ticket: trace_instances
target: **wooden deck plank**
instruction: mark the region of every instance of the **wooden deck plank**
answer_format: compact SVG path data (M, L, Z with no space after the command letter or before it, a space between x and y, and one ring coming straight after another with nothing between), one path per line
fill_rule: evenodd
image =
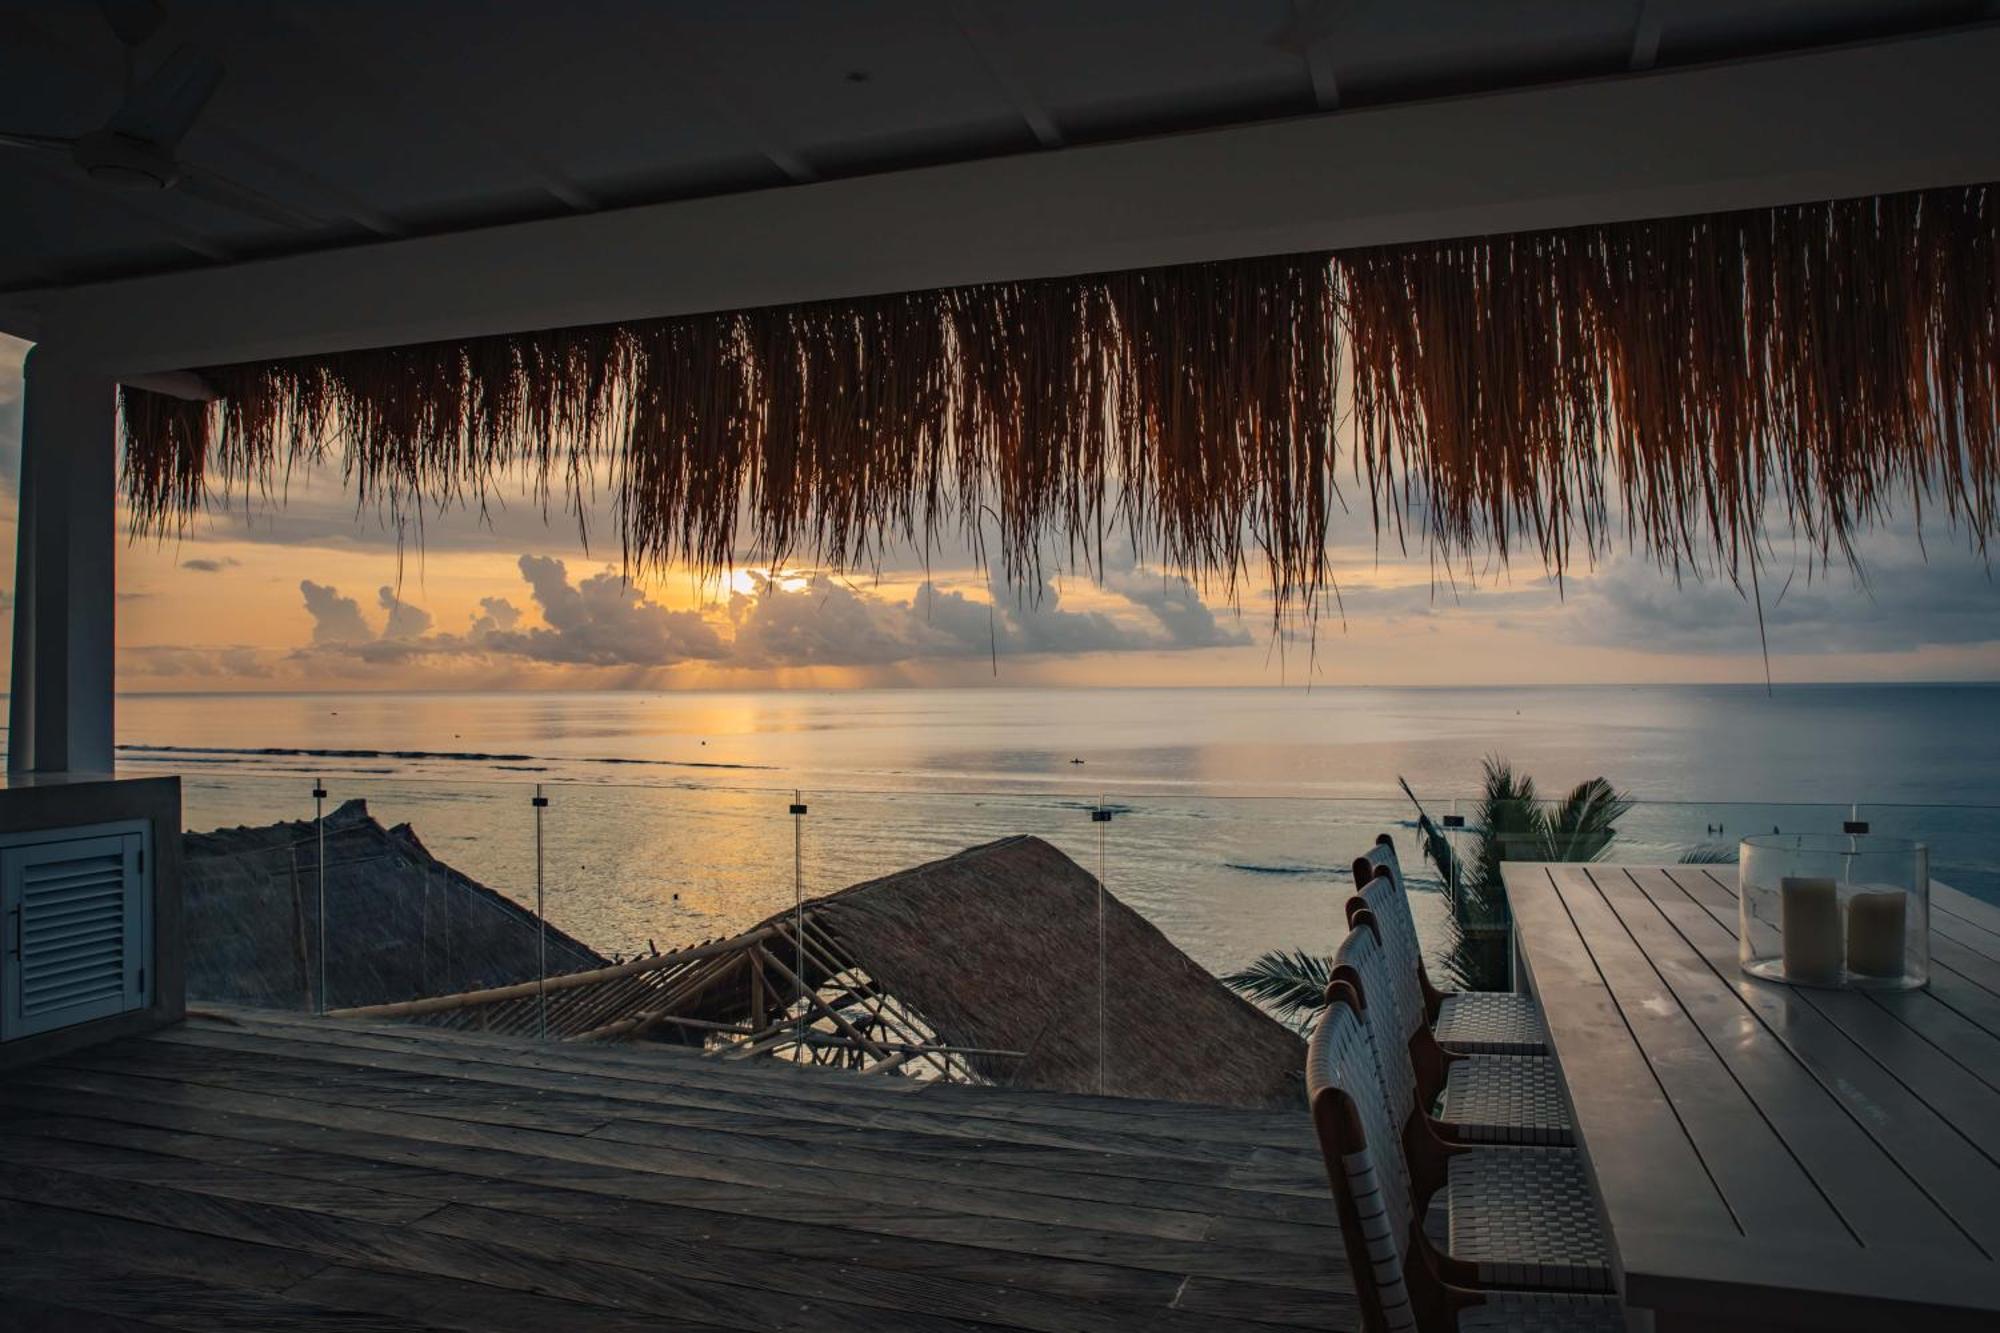
M636 1235L629 1229L573 1217L550 1219L458 1203L426 1203L415 1216L399 1218L421 1232L526 1251L540 1261L557 1258L607 1264L690 1285L695 1296L712 1296L708 1286L749 1287L761 1299L770 1294L897 1312L912 1304L937 1316L986 1322L1003 1312L1006 1325L1050 1333L1093 1330L1110 1333L1143 1325L1210 1333L1218 1327L1203 1317L1174 1313L1164 1292L1155 1307L1113 1306L952 1277L906 1265L894 1269L780 1253L742 1250L718 1240L688 1241ZM240 1168L200 1172L146 1170L145 1153L76 1152L35 1154L6 1151L10 1141L0 1137L0 1194L18 1188L19 1180L89 1176L128 1185L160 1185L154 1196L204 1195L268 1208L252 1216L280 1237L297 1212L324 1213L352 1224L344 1232L360 1249L331 1249L332 1258L350 1263L393 1241L377 1223L395 1198L351 1184L334 1196L324 1192L301 1194L294 1180ZM103 1207L103 1196L73 1187L70 1198ZM411 1245L426 1271L440 1271L435 1255ZM678 1307L700 1308L678 1287L673 1294ZM9 1168L26 1167L17 1177Z
M910 1198L911 1183L876 1172L868 1155L820 1153L817 1163L779 1165L763 1160L604 1140L578 1133L522 1128L482 1117L477 1104L423 1106L414 1099L399 1099L391 1110L361 1104L365 1098L346 1099L339 1087L263 1092L255 1073L210 1072L177 1074L160 1071L134 1056L120 1073L67 1059L24 1072L22 1080L39 1086L73 1077L87 1087L111 1087L121 1096L162 1095L184 1104L387 1134L562 1161L615 1166L716 1184L795 1190L833 1198L892 1205ZM1163 1239L1195 1239L1206 1229L1209 1215L1160 1205L1111 1204L1020 1189L962 1183L954 1173L940 1173L922 1193L929 1204L968 1214L1081 1225ZM1318 1238L1301 1238L1296 1244L1310 1250L1321 1244Z
M772 1095L877 1110L899 1103L909 1113L926 1110L1006 1124L1026 1124L1071 1130L1101 1131L1113 1136L1146 1133L1195 1142L1290 1147L1300 1143L1298 1117L1291 1112L1217 1108L1200 1105L988 1088L971 1088L769 1063L722 1064L670 1046L634 1048L611 1043L525 1045L519 1040L450 1032L414 1025L363 1025L296 1014L220 1009L212 1011L244 1027L279 1030L302 1041L378 1044L534 1068L567 1069L593 1075L615 1069L624 1077L670 1086L707 1086L731 1092L757 1087Z
M448 1115L461 1104L496 1122L547 1128L571 1127L596 1137L779 1162L824 1161L826 1153L865 1148L877 1171L927 1180L940 1169L935 1157L947 1156L959 1180L1110 1202L1277 1216L1332 1225L1326 1188L1301 1169L1281 1185L1237 1186L1228 1163L1186 1164L1188 1170L1163 1168L1151 1157L1046 1147L1025 1148L954 1135L918 1135L866 1126L824 1127L794 1118L763 1117L754 1134L723 1112L710 1112L695 1123L650 1099L579 1092L581 1081L557 1090L534 1088L522 1098L496 1102L489 1081L354 1064L337 1058L295 1056L281 1052L204 1048L183 1057L186 1047L139 1046L148 1062L183 1059L197 1080L213 1070L232 1070L253 1077L261 1088L295 1092L336 1086L365 1092L360 1103L390 1110L398 1101ZM123 1047L69 1063L88 1068L132 1067Z
M654 1058L591 1047L544 1046L520 1052L518 1064L507 1060L508 1048L487 1043L461 1047L456 1036L426 1032L424 1040L410 1040L346 1031L344 1024L290 1015L271 1023L257 1018L248 1031L283 1034L284 1039L364 1050L411 1053L416 1059L461 1059L485 1065L499 1081L515 1080L521 1070L548 1071L649 1089L665 1103L725 1109L734 1104L793 1118L914 1132L966 1133L975 1129L996 1140L1108 1152L1132 1151L1160 1157L1236 1164L1247 1146L1293 1152L1307 1168L1318 1160L1309 1133L1290 1116L1273 1123L1260 1113L1204 1107L1183 1108L1174 1116L1146 1110L1121 1123L1096 1111L1087 1116L1015 1113L1015 1103L988 1105L984 1096L993 1090L934 1087L941 1101L910 1096L924 1086L898 1079L870 1078L864 1088L899 1089L895 1092L848 1094L833 1102L797 1098L799 1086L822 1076L853 1079L841 1071L765 1070L729 1065L718 1083L715 1064L662 1048ZM155 1035L160 1040L188 1040L211 1029L191 1023L177 1036ZM1246 1115L1253 1130L1237 1134L1218 1129ZM1028 1103L1052 1100L1047 1094L1027 1094Z
M1231 1247L1207 1241L1171 1242L1074 1226L961 1215L916 1204L859 1210L848 1200L791 1190L733 1187L619 1169L344 1130L292 1120L278 1120L128 1099L107 1106L101 1099L88 1103L93 1114L137 1123L241 1136L249 1141L294 1152L301 1143L331 1153L348 1153L373 1172L382 1166L460 1172L502 1189L505 1206L527 1208L531 1198L555 1213L585 1215L628 1202L672 1205L706 1213L710 1228L722 1234L734 1218L753 1219L759 1230L774 1221L848 1227L861 1234L921 1238L1010 1253L1114 1263L1148 1271L1235 1277L1332 1292L1351 1289L1343 1260L1323 1252L1305 1255ZM45 1112L76 1106L74 1095L14 1087L0 1090L0 1103ZM550 1202L545 1190L565 1191L572 1202Z
M1000 1282L1054 1294L1135 1304L1168 1304L1182 1279L1162 1272L901 1237L896 1245L881 1245L875 1236L849 1228L759 1219L757 1225L733 1228L713 1212L385 1161L79 1117L0 1120L0 1135L29 1136L39 1143L74 1141L238 1166L249 1165L268 1174L305 1180L347 1182L365 1168L369 1184L386 1193L426 1202L431 1210L455 1202L556 1218L586 1217L623 1227L637 1235L707 1243L724 1234L734 1246L892 1269L909 1268L982 1282Z
M981 1089L952 1088L944 1099L849 1085L835 1096L793 1095L817 1074L762 1070L680 1082L683 1056L646 1066L646 1052L523 1048L514 1066L505 1045L426 1031L414 1042L296 1017L232 1016L27 1069L0 1090L0 1195L30 1193L105 1213L97 1222L169 1230L171 1217L209 1241L274 1241L313 1262L311 1274L263 1297L352 1314L356 1328L403 1320L445 1327L600 1327L648 1327L655 1306L677 1327L786 1327L784 1302L833 1310L812 1327L1114 1329L1351 1327L1356 1319L1343 1251L1303 1118L1144 1102L1121 1134L1116 1098L1049 1113L1044 1095L1014 1092L982 1104ZM716 1260L761 1276L755 1292L715 1276ZM106 1319L139 1319L136 1306L103 1312ZM570 1286L537 1263L561 1264Z
M644 1113L645 1119L700 1128L728 1127L740 1133L767 1133L857 1144L894 1144L904 1151L962 1153L972 1144L1002 1160L1071 1164L1076 1169L1197 1183L1216 1183L1232 1172L1240 1150L1223 1160L1193 1159L1149 1151L1149 1136L1111 1137L1103 1148L992 1137L984 1123L940 1114L924 1128L882 1129L874 1123L881 1109L844 1107L834 1115L790 1099L762 1095L754 1085L730 1091L628 1080L605 1072L594 1075L395 1050L305 1043L267 1031L204 1030L163 1032L148 1039L166 1043L315 1060L355 1069L382 1069L490 1083L497 1089L582 1094L624 1104L622 1114ZM909 1104L897 1098L891 1108Z
M0 1196L213 1236L280 1246L330 1262L394 1273L443 1276L506 1290L556 1296L573 1302L682 1318L699 1325L747 1331L797 1326L862 1333L877 1329L925 1333L966 1333L978 1325L920 1302L939 1293L939 1284L910 1283L926 1289L908 1309L859 1304L817 1291L807 1296L785 1289L780 1266L767 1264L759 1275L773 1279L767 1284L721 1281L710 1268L698 1277L665 1266L663 1259L644 1271L591 1258L483 1238L465 1238L416 1227L393 1227L340 1216L62 1170L0 1163Z
M697 1333L726 1333L710 1324L628 1312L593 1302L582 1303L419 1273L359 1269L280 1249L106 1214L0 1198L0 1219L21 1227L33 1239L0 1270L33 1284L35 1274L61 1284L65 1297L88 1306L101 1290L112 1308L170 1327L193 1330L236 1329L266 1333L282 1329L348 1331L457 1329L469 1333L543 1333L585 1329L619 1333L674 1329Z

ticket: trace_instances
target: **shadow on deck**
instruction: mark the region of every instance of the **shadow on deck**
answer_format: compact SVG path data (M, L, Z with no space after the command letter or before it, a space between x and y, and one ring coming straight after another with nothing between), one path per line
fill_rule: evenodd
M0 1095L0 1302L8 1329L180 1328L913 1330L987 1328L1077 1330L1353 1327L1358 1322L1335 1213L1306 1115L932 1084L819 1070L723 1064L668 1049L588 1048L237 1009L11 1072Z

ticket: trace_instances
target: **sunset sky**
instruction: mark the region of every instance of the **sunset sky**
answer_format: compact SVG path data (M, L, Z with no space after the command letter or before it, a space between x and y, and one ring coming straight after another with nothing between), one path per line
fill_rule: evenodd
M700 584L682 573L625 581L608 505L590 515L587 549L574 518L512 493L487 517L447 511L404 540L371 513L359 515L332 477L295 479L286 504L214 511L176 542L137 541L120 551L118 623L120 688L130 691L826 687L888 685L1233 685L1763 681L1754 608L1727 583L1676 583L1644 561L1618 557L1571 575L1561 591L1531 564L1437 581L1421 553L1377 552L1365 510L1341 523L1337 556L1343 609L1321 619L1316 655L1301 633L1274 638L1265 599L1250 589L1234 605L1114 551L1101 578L1055 577L1038 598L992 587L968 556L935 556L928 572L909 554L875 574L840 577L747 564L724 584ZM1781 681L2000 679L2000 587L1959 536L1939 525L1926 531L1928 564L1912 530L1884 532L1869 540L1866 586L1847 572L1792 572L1782 544L1765 592L1775 678ZM0 457L5 493L0 532L0 581L11 591L23 344L0 338Z

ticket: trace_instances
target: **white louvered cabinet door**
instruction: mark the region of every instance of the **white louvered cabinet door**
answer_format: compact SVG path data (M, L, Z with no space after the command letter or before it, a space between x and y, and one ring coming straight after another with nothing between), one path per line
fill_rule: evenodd
M148 1001L151 926L146 879L144 825L51 831L25 840L17 835L0 848L0 908L4 908L5 985L0 988L0 1039L11 1040L143 1008Z

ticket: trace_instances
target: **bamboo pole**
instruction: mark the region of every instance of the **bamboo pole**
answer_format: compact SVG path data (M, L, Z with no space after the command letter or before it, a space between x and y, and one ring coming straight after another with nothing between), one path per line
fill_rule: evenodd
M721 980L744 962L744 955L739 951L736 955L714 961L683 974L679 985L665 995L654 1007L579 1034L571 1039L577 1041L595 1041L619 1037L634 1038L642 1036L654 1025L669 1015L674 1007L703 992Z
M738 1061L747 1059L789 1043L796 1043L798 1039L794 1023L789 1019L760 1033L750 1041L718 1052L715 1057L725 1061Z
M1007 1058L1026 1058L1027 1052L1007 1049L959 1046L940 1043L912 1043L891 1041L876 1043L889 1052L906 1052L913 1055L932 1053L943 1055L977 1055ZM811 1033L807 1036L809 1044L825 1046L845 1046L853 1044L847 1038L833 1034Z
M638 973L695 961L751 946L773 934L771 927L762 927L732 938L584 972L565 974L546 980L549 992L594 985ZM539 982L532 981L513 985L448 995L328 1011L326 1016L347 1019L406 1017L492 1004L539 995Z
M864 1035L844 1016L826 1005L818 996L816 990L808 989L804 980L767 951L760 942L751 948L785 977L798 985L809 1006L817 1009L833 1021L835 1025L873 1054L880 1056L884 1054L880 1047Z
M862 979L851 962L844 962L837 946L815 919L804 922L805 948L812 949L817 943L821 966L827 966L831 962L842 962L835 974L845 973L850 979L847 984L851 991L858 990L863 996L874 1000L876 1018L902 1036L922 1039L921 1035L912 1031L898 1018L892 1018L888 1013L889 1006L885 997L874 989L871 981ZM949 1081L951 1075L949 1061L932 1058L929 1062L938 1068L942 1077Z

